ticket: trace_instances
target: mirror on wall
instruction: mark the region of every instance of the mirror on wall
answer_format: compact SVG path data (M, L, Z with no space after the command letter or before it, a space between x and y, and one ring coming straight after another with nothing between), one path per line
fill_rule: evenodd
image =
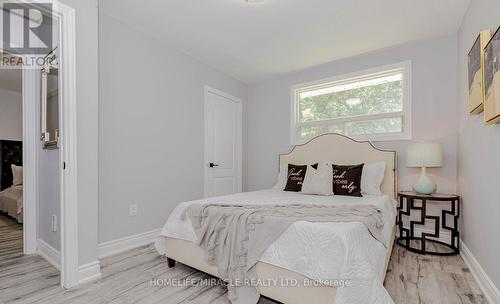
M56 48L45 57L45 63L41 73L41 138L44 149L57 149L59 141L59 73L58 52L58 48Z

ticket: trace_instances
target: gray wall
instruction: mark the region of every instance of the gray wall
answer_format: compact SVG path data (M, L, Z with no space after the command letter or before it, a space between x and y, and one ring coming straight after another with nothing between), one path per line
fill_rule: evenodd
M39 161L39 192L38 221L37 238L44 241L55 249L60 251L61 247L60 220L60 182L59 178L60 160L60 150L43 150L40 144ZM57 231L52 231L52 215L57 215Z
M462 237L464 242L496 285L500 289L500 265L497 260L500 255L500 245L498 233L500 232L499 218L500 212L500 200L498 194L500 182L499 174L500 162L500 125L493 125L485 126L483 122L483 114L472 116L467 116L467 98L468 94L467 83L466 55L478 34L482 30L490 28L494 30L500 23L500 0L475 0L471 2L458 35L458 54L459 95L458 102L459 116L459 170L458 181L459 191L463 198Z
M56 149L50 150L42 148L41 142L37 147L39 150L39 158L38 177L39 185L37 216L37 238L43 241L58 251L61 251L61 233L60 218L61 214L60 201L60 150ZM41 108L36 108L37 120L35 123L37 127L37 134L41 134ZM57 223L57 231L52 231L52 216L55 215ZM36 87L41 88L41 76L40 72ZM37 100L41 100L40 91L37 91Z
M76 17L76 81L77 103L77 165L78 193L78 265L83 265L98 260L97 246L98 242L98 114L99 107L98 94L98 9L96 0L60 0L65 4L75 9ZM45 231L38 231L38 236L42 238L57 249L59 249L59 231L55 234L50 231L50 223L52 214L60 215L59 202L51 198L52 192L58 189L59 185L51 184L52 188L45 193L41 189L41 196L46 196L42 201L48 202L48 206L38 206L47 210L39 210L39 228ZM48 152L46 159L56 163L57 159L55 154ZM52 170L43 175L49 178L55 177Z
M428 170L437 183L439 191L456 192L457 162L457 101L456 34L445 37L396 47L323 65L287 75L277 79L250 86L248 96L248 105L246 114L247 162L247 170L248 190L268 188L275 183L278 168L277 155L290 149L290 134L291 86L302 83L408 60L412 60L412 118L413 140L430 140L443 142L445 155L443 168ZM407 141L376 142L377 147L398 150L399 166L399 189L410 189L412 183L419 174L419 169L406 168L406 152Z
M11 90L0 89L0 140L16 140L21 141L23 136L22 131L22 94Z
M204 85L209 85L245 100L247 95L247 90L245 85L193 59L101 12L99 16L100 50L100 94L99 191L99 241L103 242L161 228L172 210L180 202L203 197L203 103ZM130 204L138 204L138 214L135 218L128 215Z
M98 220L98 102L98 14L97 0L60 0L75 9L76 15L76 77L77 107L77 144L78 212L78 243L79 265L83 265L97 260Z

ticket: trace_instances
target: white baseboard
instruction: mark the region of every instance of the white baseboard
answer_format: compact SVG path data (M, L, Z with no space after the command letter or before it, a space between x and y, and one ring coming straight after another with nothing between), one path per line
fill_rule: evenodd
M486 273L467 246L460 240L461 252L461 256L467 265L477 282L479 286L483 292L486 298L490 304L500 304L500 293L498 289L491 280Z
M106 242L99 244L98 249L98 254L99 258L103 258L145 245L153 243L159 234L161 230L160 228L155 230L138 234L131 236L111 241Z
M37 254L41 256L57 269L60 270L61 268L61 253L50 245L44 241L40 239L37 239L37 248L36 250Z
M37 241L37 248L36 252L41 256L47 260L53 266L60 271L61 269L61 253L43 240L39 239ZM99 261L95 261L78 267L78 272L79 284L89 283L98 279L101 277L100 266Z
M83 284L92 282L97 280L101 278L100 266L100 262L99 261L95 261L78 267L78 274L79 284Z

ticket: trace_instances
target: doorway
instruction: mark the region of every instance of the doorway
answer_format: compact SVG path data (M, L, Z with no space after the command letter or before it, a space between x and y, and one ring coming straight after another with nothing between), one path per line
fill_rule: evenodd
M1 12L8 14L12 18L29 19L30 28L34 26L30 23L43 20L47 15L57 23L53 28L54 37L57 37L57 44L51 45L51 51L58 47L57 69L62 73L57 82L58 87L57 98L59 106L56 116L48 117L46 126L58 119L58 129L52 131L49 137L40 137L49 135L48 129L43 129L41 112L45 110L41 103L43 72L44 65L38 63L29 52L13 52L22 59L23 151L23 188L24 214L23 248L24 254L39 254L61 269L61 285L67 289L79 284L78 251L78 212L76 127L77 123L76 92L76 38L75 9L56 1L49 1L43 4L19 1L16 5L27 6L17 11ZM57 199L50 214L43 223L39 220L43 210L39 210L40 186L40 163L47 161L40 155L43 148L51 145L58 148L57 157L48 157L54 161L54 178L58 180L58 187L51 190L52 197ZM59 233L59 246L48 248L41 240L41 229ZM14 36L16 32L11 30L11 38L9 45L12 49L12 41L27 41ZM53 89L47 86L45 92L49 98L54 98ZM10 22L25 27L27 22ZM45 107L50 108L55 104L49 100ZM54 145L54 138L58 139L56 147ZM32 10L39 12L32 15ZM2 46L9 42L2 41ZM2 5L1 10L7 10Z
M0 54L2 65L0 69L0 224L2 231L0 246L1 258L15 265L23 255L39 254L59 271L61 267L61 259L60 208L61 204L60 197L60 155L59 142L56 135L59 131L59 109L61 101L58 96L60 85L58 79L58 67L55 59L50 65L43 55L35 55L47 64L28 65L23 55L10 53L2 50ZM49 54L58 58L57 39L56 45ZM50 69L52 82L47 82L47 74ZM45 125L50 125L53 129L45 130ZM45 140L42 134L46 134L46 138L52 141Z
M23 152L22 93L22 75L21 66L10 69L0 69L0 261L6 261L23 255ZM10 55L0 52L0 60Z
M225 195L240 192L242 191L242 100L219 90L207 86L205 87L204 102L205 131L204 134L205 150L204 154L205 164L205 170L204 193L205 197L209 197Z

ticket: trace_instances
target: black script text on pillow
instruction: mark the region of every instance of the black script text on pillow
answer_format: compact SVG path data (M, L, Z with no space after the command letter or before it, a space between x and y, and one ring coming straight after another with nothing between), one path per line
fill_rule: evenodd
M333 165L333 191L335 195L339 195L354 196L361 197L361 179L364 163L359 165L347 166Z
M287 183L285 188L284 191L300 192L302 188L302 184L304 179L307 168L307 165L298 165L288 164Z

